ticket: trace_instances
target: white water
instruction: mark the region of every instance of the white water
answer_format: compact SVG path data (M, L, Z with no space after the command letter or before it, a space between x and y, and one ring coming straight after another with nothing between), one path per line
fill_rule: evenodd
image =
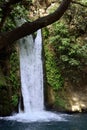
M23 97L24 107L24 112L19 109L20 111L19 113L9 117L5 117L4 119L11 120L15 120L23 122L41 121L56 121L54 120L59 121L64 120L66 119L62 118L63 115L60 116L60 113L59 115L54 113L45 111L44 108L44 103L43 86L43 74L42 57L42 41L41 30L39 30L38 29L37 34L35 41L33 39L32 35L25 37L20 40L19 49L20 47L20 63L21 81L21 88Z
M34 43L32 35L28 36L27 37L20 40L20 64L21 78L21 82L22 92L24 103L24 112L26 113L30 113L34 111L39 111L44 109L43 91L43 75L42 62L41 58L42 44L41 46L42 41L41 34L41 30L38 30L37 32L37 36Z
M30 121L42 121L57 120L61 120L61 117L56 114L52 113L53 112L48 112L44 110L44 103L43 86L43 75L42 52L42 41L41 30L39 30L38 29L37 34L35 41L33 39L32 35L26 37L20 40L20 62L21 80L21 84L22 92L24 103L24 113L20 112L19 114L15 116L16 120L20 121L22 120L27 122Z

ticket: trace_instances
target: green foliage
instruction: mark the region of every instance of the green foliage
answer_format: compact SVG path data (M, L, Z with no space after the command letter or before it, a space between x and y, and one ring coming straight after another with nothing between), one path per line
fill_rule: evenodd
M18 89L20 85L19 82L18 74L17 74L19 70L19 60L18 55L16 50L11 54L10 59L10 63L11 67L10 70L10 74L9 79L12 84L13 87L16 91L17 87Z
M57 90L62 87L63 83L63 79L62 78L59 70L55 61L56 61L55 56L53 50L49 49L50 47L47 45L45 45L45 51L46 63L46 67L47 81L53 88L55 90Z
M60 73L58 69L57 70L57 65L56 65L54 56L53 56L52 52L47 51L49 52L46 53L47 57L46 61L47 75L47 79L49 84L51 84L54 90L58 90L61 86L62 88L63 82L63 81Z
M87 29L86 26L87 28L87 16L86 18L87 14L87 8L84 7L77 4L72 4L68 11L65 13L64 18L64 19L70 28L70 33L74 36L75 35L77 37L82 35L86 33ZM84 4L86 4L85 2Z
M49 31L47 27L46 26L43 30L43 34L44 38L48 38L49 34Z
M55 102L55 106L59 106L63 108L65 108L66 104L64 100L62 98L58 97L58 96L57 94Z
M20 86L19 72L19 60L18 53L15 48L15 46L12 53L10 56L10 74L8 78L7 79L8 82L12 90L12 98L11 103L14 107L17 106L18 102L18 98Z
M15 21L11 20L13 19L7 18L5 22L5 24L2 30L2 31L6 31L11 30L15 28Z
M11 101L12 105L14 105L16 107L18 103L18 96L17 95L13 95L12 98L12 103Z
M66 76L71 80L73 81L75 78L75 76L77 76L76 79L77 81L79 73L83 70L84 66L86 66L87 64L87 44L86 46L85 41L83 41L83 45L79 44L76 37L70 34L69 31L69 29L66 24L65 26L63 22L58 22L53 24L53 29L51 33L52 33L51 36L53 33L53 37L50 37L49 42L50 40L50 46L51 44L53 49L54 49L56 57L57 65L58 65L58 69L62 70L61 71L62 76L66 78ZM72 73L73 71L73 75ZM76 73L77 71L77 75Z
M87 31L87 16L86 18L87 13L87 9L82 7L79 5L74 5L72 4L68 11L65 14L61 20L61 21L55 23L51 26L50 27L45 29L43 35L44 33L45 40L45 44L46 62L47 76L47 80L52 87L54 88L58 88L59 87L55 87L59 84L58 82L62 83L63 84L63 79L67 79L73 82L74 83L78 83L81 79L84 74L83 73L84 67L87 66L87 43L86 45L87 40L85 40L85 36ZM57 75L57 79L56 76L53 75ZM62 85L58 85L61 86L63 86ZM63 78L58 78L61 77ZM59 76L60 75L62 76Z
M25 0L23 1L22 1L17 4L11 6L12 10L10 14L6 19L4 24L4 28L3 26L2 31L6 31L14 29L16 26L16 25L15 21L22 18L26 19L28 22L29 18L28 16L29 12L29 7L32 2L32 0ZM1 7L3 6L0 6L0 23L3 16L2 8ZM2 4L7 2L5 1L3 1L1 0L0 5L4 5Z
M19 19L23 18L27 20L28 18L28 12L23 5L18 4L16 5L15 5L9 17L8 16L5 22L4 27L2 31L6 31L14 29L16 26L16 22L15 21Z
M27 9L22 5L18 4L15 6L14 7L14 8L11 13L12 16L15 16L13 17L18 19L19 18L23 18L27 19L28 11L29 10L25 10Z

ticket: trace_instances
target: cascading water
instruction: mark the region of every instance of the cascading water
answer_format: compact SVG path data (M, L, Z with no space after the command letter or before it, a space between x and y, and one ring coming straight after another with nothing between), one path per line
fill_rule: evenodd
M32 35L26 37L21 39L20 42L19 46L20 50L20 63L21 81L21 85L23 98L24 104L24 113L20 113L18 117L17 115L17 119L18 121L20 116L21 117L20 120L22 119L28 121L39 121L55 120L53 119L59 120L60 118L59 116L53 113L45 111L44 108L44 104L43 87L43 75L42 52L42 42L41 29L37 31L37 35L34 42Z
M43 72L42 55L42 41L41 30L39 30L37 31L37 35L34 41L32 35L27 36L21 39L19 44L20 56L20 64L21 82L21 89L23 98L24 108L24 113L20 108L20 112L19 113L9 117L4 118L4 119L11 120L15 120L23 122L41 121L58 121L65 120L61 115L50 112L45 111L44 108L43 83ZM24 20L21 22L24 23Z
M27 37L20 40L20 64L21 80L22 92L24 103L24 112L26 113L30 113L34 111L39 111L44 109L43 91L43 72L41 52L42 52L42 43L41 30L38 30L37 32L37 36L34 42L32 35L28 36Z

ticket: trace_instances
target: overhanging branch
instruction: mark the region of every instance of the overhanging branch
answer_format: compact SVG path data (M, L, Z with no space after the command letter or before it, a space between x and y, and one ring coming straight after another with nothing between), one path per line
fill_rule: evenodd
M14 42L14 41L19 39L34 32L40 28L42 28L51 24L54 22L55 22L61 18L64 13L67 9L71 1L72 0L63 0L61 4L55 12L51 14L44 17L38 19L34 21L29 23L30 22L28 22L24 24L20 27L17 28L13 30L8 33L8 38L13 37L13 40L10 42ZM16 35L14 37L14 33L18 35Z
M38 19L34 21L29 23L29 22L26 23L19 27L18 27L15 29L11 31L4 33L3 32L3 37L5 36L6 41L5 39L3 44L3 42L2 36L1 38L2 40L0 40L0 44L1 44L3 45L0 45L0 48L1 49L5 46L7 45L5 44L11 44L15 41L27 35L29 35L41 28L42 28L51 24L55 22L61 18L65 11L66 11L72 0L63 0L60 5L55 12L44 17Z

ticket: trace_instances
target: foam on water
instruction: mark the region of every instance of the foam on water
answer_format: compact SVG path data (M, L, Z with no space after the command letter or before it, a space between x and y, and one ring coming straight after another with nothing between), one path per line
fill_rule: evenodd
M11 120L21 122L43 122L58 121L67 121L65 118L66 115L64 114L65 115L61 114L58 113L58 114L52 112L44 111L36 111L32 113L19 113L12 116L6 117L1 117L0 119L9 120Z

